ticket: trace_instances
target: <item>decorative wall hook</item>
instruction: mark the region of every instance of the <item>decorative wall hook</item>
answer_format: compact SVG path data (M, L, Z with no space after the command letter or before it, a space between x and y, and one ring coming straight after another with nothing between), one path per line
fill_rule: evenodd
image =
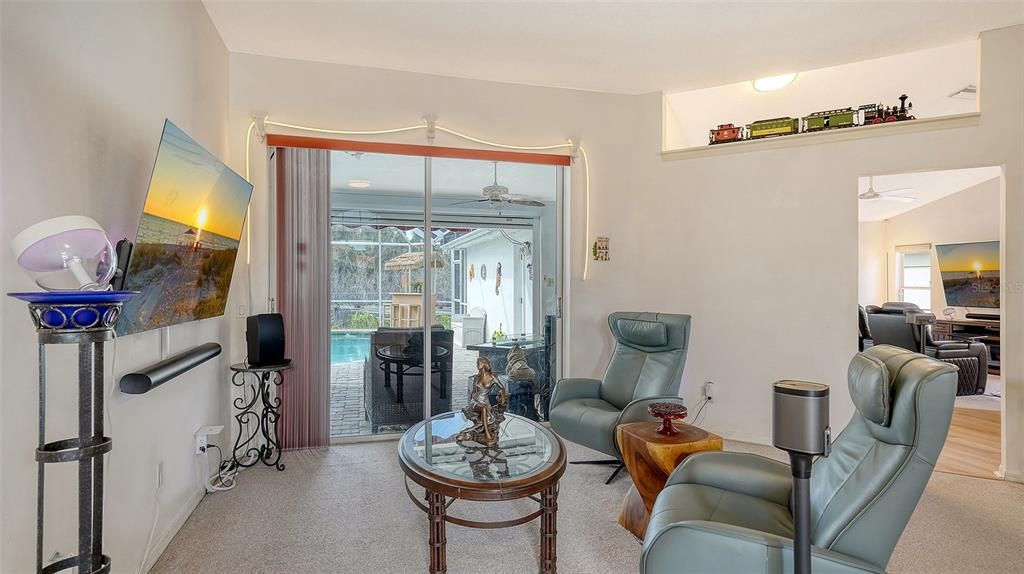
M426 126L426 135L428 143L432 145L434 143L436 136L436 118L429 116L424 116L423 120Z
M265 114L253 114L250 119L256 124L254 130L260 143L264 143L266 139L266 121L269 116Z

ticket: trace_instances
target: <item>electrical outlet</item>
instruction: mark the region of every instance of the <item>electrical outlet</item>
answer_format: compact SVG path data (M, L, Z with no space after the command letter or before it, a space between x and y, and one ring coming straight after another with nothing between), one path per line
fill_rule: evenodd
M195 454L198 455L205 454L207 450L208 446L208 438L206 434L197 433L195 436Z
M205 454L209 445L208 436L220 434L223 430L223 425L211 425L207 426L201 427L194 433L195 441L195 454L198 455Z
M704 393L705 399L709 402L713 402L714 398L714 382L709 381L704 384Z
M157 487L158 489L162 487L164 482L164 461L158 461L157 476Z

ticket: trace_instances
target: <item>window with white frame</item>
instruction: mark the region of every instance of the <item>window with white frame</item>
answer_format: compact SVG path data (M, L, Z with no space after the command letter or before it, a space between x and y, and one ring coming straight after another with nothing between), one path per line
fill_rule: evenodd
M896 246L897 264L898 295L900 301L913 303L926 310L931 310L931 244L920 244L918 245Z

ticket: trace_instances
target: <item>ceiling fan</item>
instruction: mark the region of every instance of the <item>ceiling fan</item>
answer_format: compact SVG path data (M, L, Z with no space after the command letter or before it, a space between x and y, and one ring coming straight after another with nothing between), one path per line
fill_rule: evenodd
M869 189L865 192L858 195L859 199L864 200L875 200L879 199L909 203L915 201L915 198L906 196L894 195L890 195L897 192L904 191L912 191L912 188L900 188L879 192L874 189L873 182L873 176L869 176Z
M459 205L469 203L489 203L495 207L500 207L501 204L510 204L534 207L545 207L544 203L530 199L523 195L510 193L508 187L498 184L497 179L497 162L494 162L494 179L493 183L482 188L482 198L480 199L456 203L451 205Z

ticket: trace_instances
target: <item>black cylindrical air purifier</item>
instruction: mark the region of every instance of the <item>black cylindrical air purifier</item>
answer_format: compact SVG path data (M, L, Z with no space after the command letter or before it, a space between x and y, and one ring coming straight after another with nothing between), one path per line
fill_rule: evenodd
M789 453L794 484L793 495L793 509L795 530L794 539L794 574L810 574L810 480L812 463L815 456L828 456L831 444L828 397L830 388L825 384L797 381L779 381L773 384L773 446Z

